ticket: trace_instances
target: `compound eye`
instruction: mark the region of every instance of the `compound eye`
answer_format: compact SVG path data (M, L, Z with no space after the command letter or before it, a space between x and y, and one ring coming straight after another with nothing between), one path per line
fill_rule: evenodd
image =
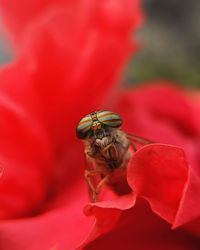
M90 131L92 124L92 120L90 116L88 115L86 116L80 120L80 121L77 126L76 131L77 137L80 139L85 139L87 136L89 131Z
M97 113L97 117L99 121L105 125L113 128L117 128L121 126L122 125L122 121L121 117L117 114L113 112L109 111L100 111Z

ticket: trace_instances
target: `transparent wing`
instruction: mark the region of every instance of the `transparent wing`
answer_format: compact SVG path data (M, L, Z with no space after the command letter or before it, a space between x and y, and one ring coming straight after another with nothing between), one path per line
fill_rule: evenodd
M155 141L152 141L148 139L138 136L132 134L126 133L126 135L129 140L132 147L134 151L137 151L138 149L137 145L138 146L143 146L149 144L155 143Z

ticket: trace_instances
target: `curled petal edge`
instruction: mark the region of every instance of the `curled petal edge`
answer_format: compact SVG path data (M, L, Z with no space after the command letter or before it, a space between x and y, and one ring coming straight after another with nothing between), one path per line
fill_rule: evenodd
M200 179L193 169L191 165L188 164L184 151L179 147L162 144L151 144L144 147L137 151L132 159L128 169L127 178L129 184L133 190L135 190L137 197L141 197L147 200L155 213L172 225L172 229L173 229L200 217L200 191ZM153 190L152 186L153 182L157 185Z

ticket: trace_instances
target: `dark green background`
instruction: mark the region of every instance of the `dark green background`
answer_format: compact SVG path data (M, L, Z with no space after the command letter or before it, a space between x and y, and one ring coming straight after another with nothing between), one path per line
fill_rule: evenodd
M200 0L146 0L143 1L146 12L146 22L143 27L138 33L138 39L142 45L141 49L129 66L127 74L127 79L128 83L139 83L147 80L160 79L168 79L176 81L177 84L186 85L189 87L200 87Z

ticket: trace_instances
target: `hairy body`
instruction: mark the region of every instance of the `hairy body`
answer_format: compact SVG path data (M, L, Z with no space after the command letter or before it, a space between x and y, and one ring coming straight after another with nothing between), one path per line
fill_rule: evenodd
M81 119L78 124L76 132L79 139L83 140L85 148L85 152L87 165L85 172L85 177L89 187L91 196L91 201L93 202L97 201L100 192L103 185L107 184L114 189L115 186L126 179L126 175L128 163L134 151L138 150L135 145L135 142L143 145L151 142L143 138L125 133L120 128L122 124L122 120L119 115L111 111L94 111Z
M92 201L96 201L99 193L103 185L107 184L111 187L122 181L126 178L126 173L128 162L132 156L133 152L130 147L130 142L127 137L127 135L122 131L118 129L112 129L106 136L101 139L90 139L84 141L85 148L85 152L87 163L87 168L85 171L85 176L92 195ZM98 175L101 179L95 188L91 179Z

